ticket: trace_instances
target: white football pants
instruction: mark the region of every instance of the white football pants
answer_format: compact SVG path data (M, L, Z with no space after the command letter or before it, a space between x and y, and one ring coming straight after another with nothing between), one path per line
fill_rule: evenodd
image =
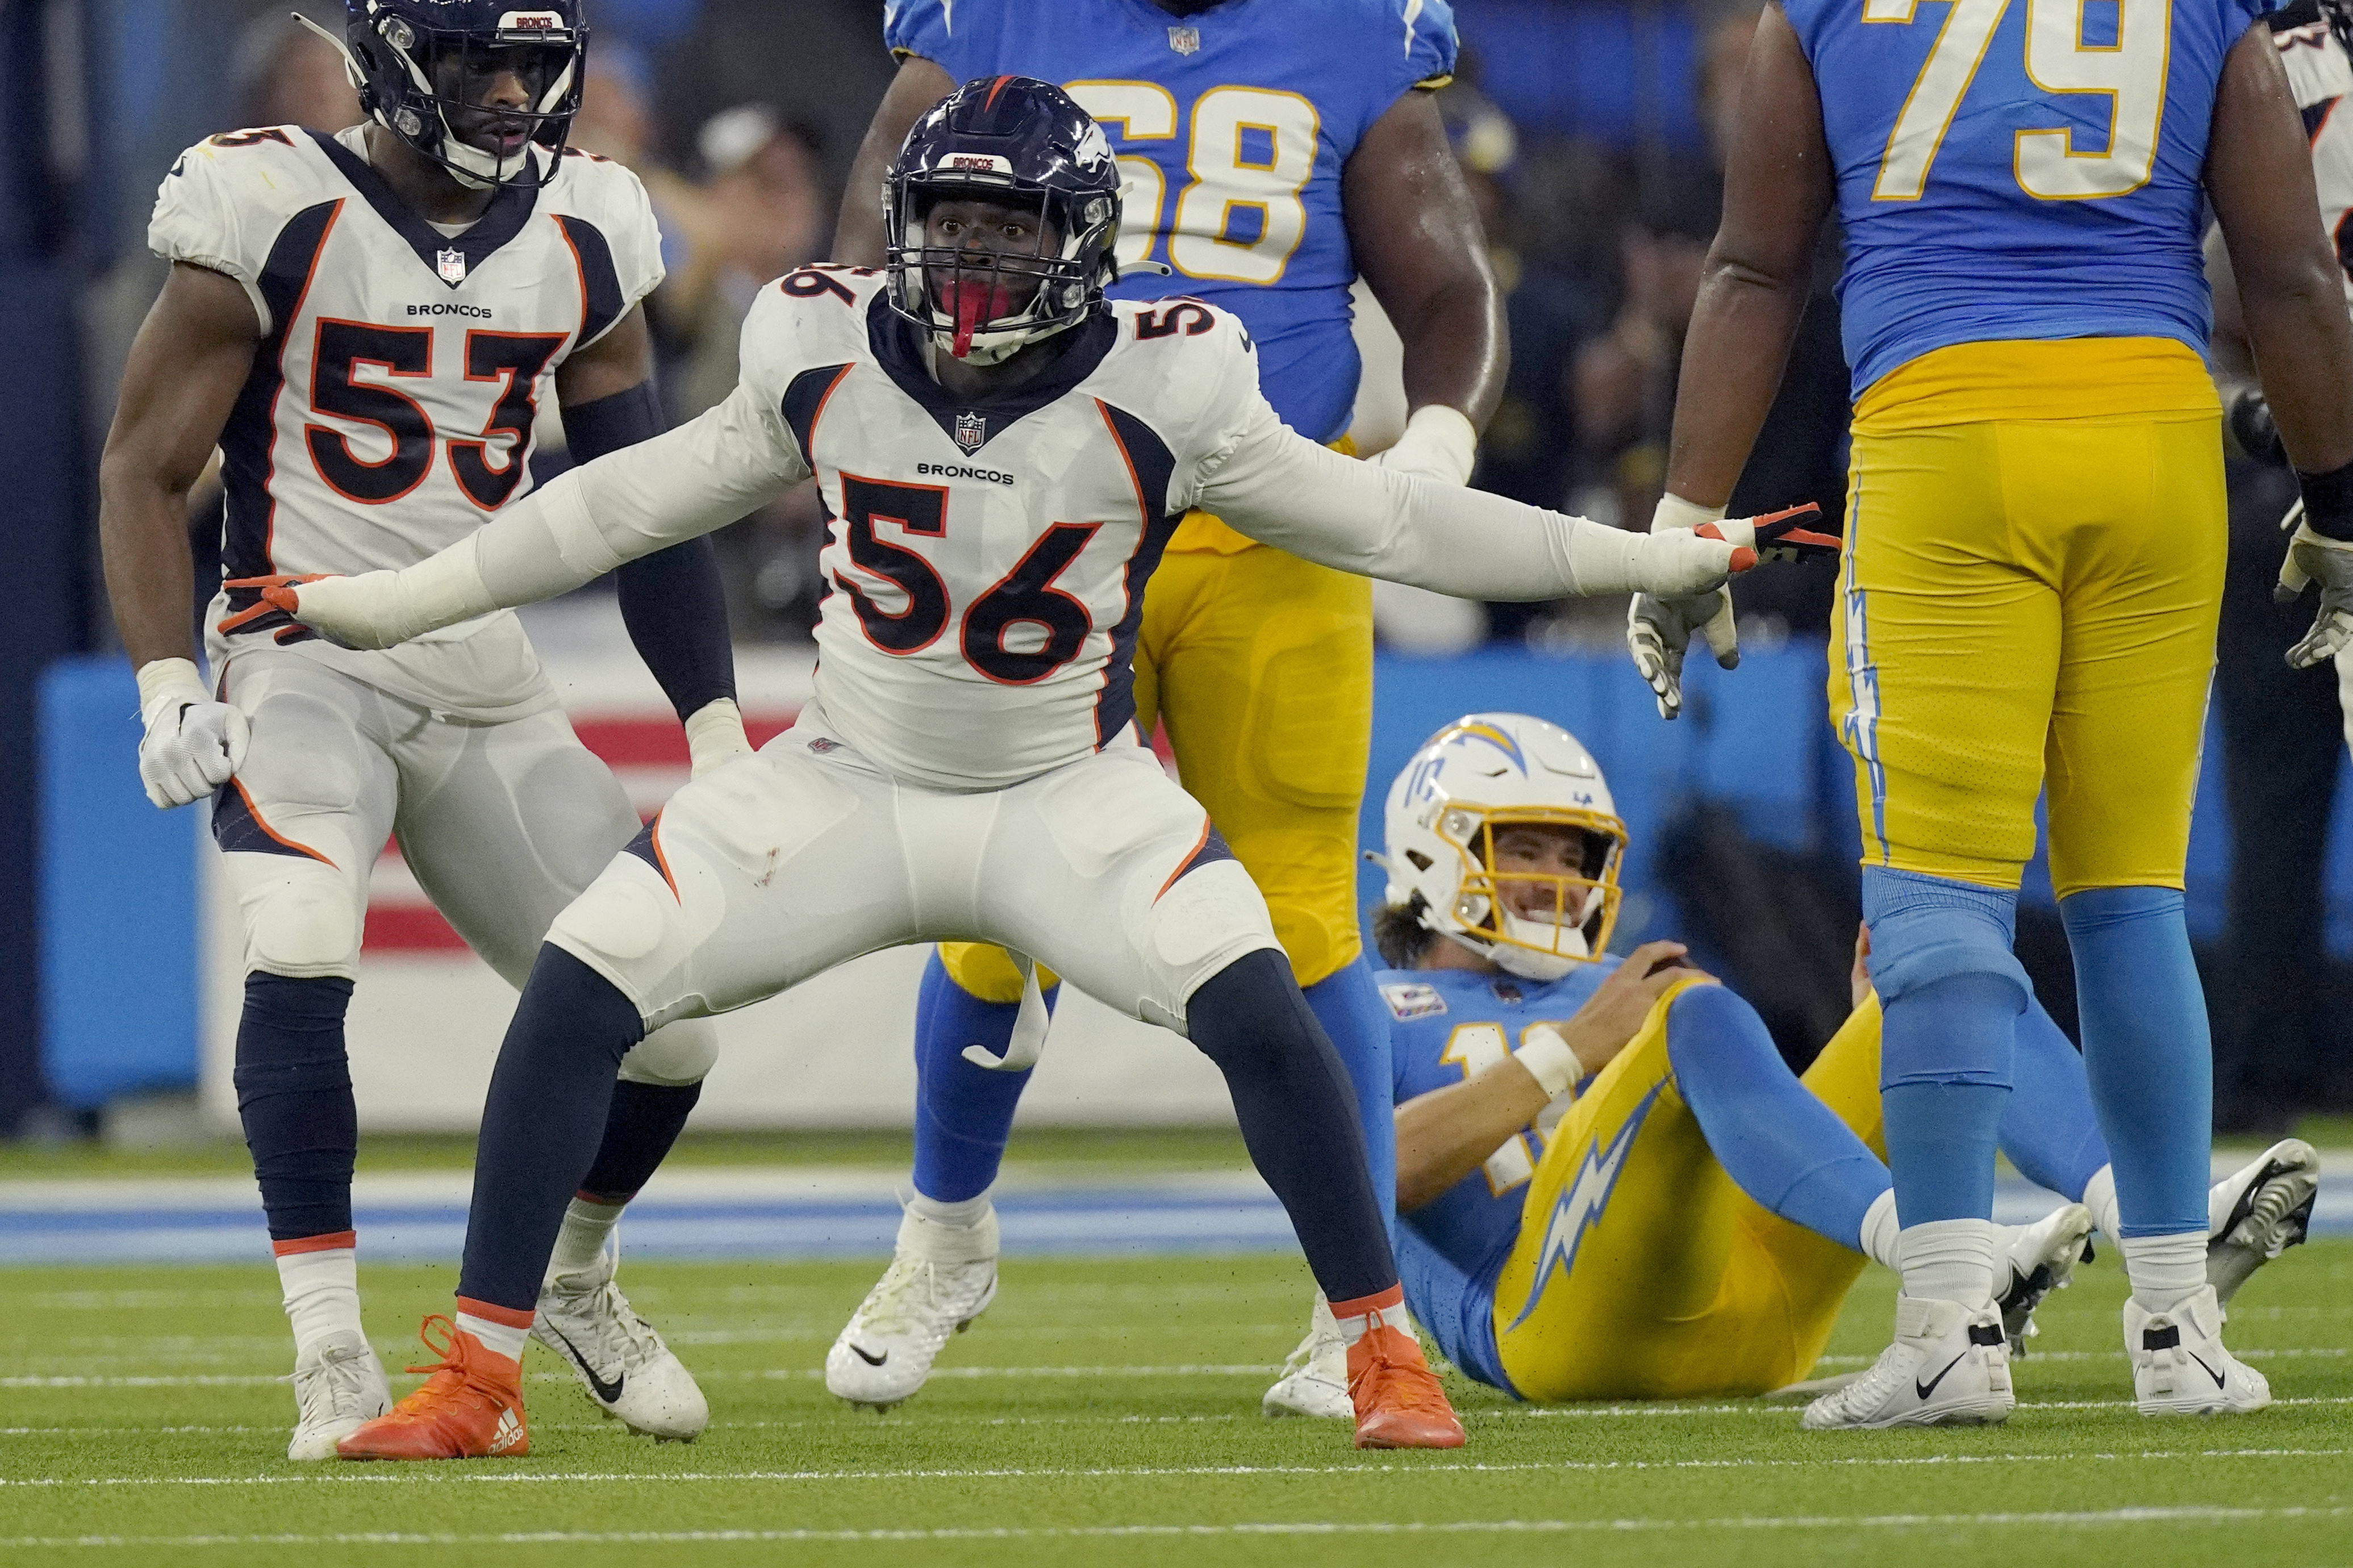
M1183 1033L1187 1000L1198 985L1250 951L1281 950L1259 890L1213 833L1205 812L1134 738L1005 790L950 793L894 781L830 733L816 704L758 753L707 773L675 795L651 826L557 918L548 938L621 988L651 1026L726 1011L764 999L858 955L894 945L932 941L989 941L1032 958L1115 1010Z
M244 764L214 805L214 833L244 921L246 969L298 978L356 976L371 870L388 836L395 838L421 887L455 930L501 976L520 988L554 917L578 895L640 826L618 781L577 739L561 710L550 708L506 722L479 723L444 718L291 652L255 651L228 664L227 700L248 716L252 736ZM624 1060L621 1078L679 1085L700 1080L716 1056L710 1026L689 1022L647 1037Z

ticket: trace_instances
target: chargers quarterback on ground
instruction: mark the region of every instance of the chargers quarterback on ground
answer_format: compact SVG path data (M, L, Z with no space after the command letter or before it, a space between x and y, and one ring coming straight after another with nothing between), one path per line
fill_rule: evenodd
M1996 1147L2015 1084L2030 985L2012 949L2017 893L2047 798L2050 871L2075 963L2088 1089L2114 1162L2130 1297L2121 1320L2138 1407L2146 1415L2249 1412L2269 1402L2265 1380L2224 1347L2220 1298L2208 1278L2211 1055L2181 891L2222 584L2226 526L2218 401L2201 362L2211 319L2199 242L2210 201L2236 270L2246 330L2306 505L2295 570L2324 584L2323 624L2353 574L2353 347L2339 271L2319 224L2306 133L2258 0L2134 1L2100 12L2063 0L1961 0L1933 13L1900 4L1785 0L1765 11L1748 57L1725 206L1685 346L1660 527L1706 521L1728 495L1765 417L1804 302L1818 226L1835 202L1847 247L1839 296L1855 396L1848 531L1832 632L1831 714L1855 765L1873 980L1885 1010L1882 1073L1887 1147L1904 1226L1894 1339L1868 1376L1808 1410L1814 1429L2001 1420L2013 1400L1994 1356L1930 1377L2002 1325L1993 1307L2000 1240L1990 1218ZM1702 625L1729 656L1720 599L1639 599L1629 627L1633 658L1670 708L1681 649Z
M236 1085L297 1345L292 1458L316 1459L389 1402L385 1373L361 1331L350 1193L357 1131L343 1043L372 867L389 835L438 908L482 958L519 986L550 922L638 826L621 786L574 735L519 622L501 613L394 648L358 652L322 640L263 598L287 574L398 567L420 561L528 494L535 410L553 391L579 460L638 441L659 429L641 300L661 280L658 232L638 179L618 164L561 150L578 95L586 36L575 0L518 10L497 0L351 0L344 56L369 121L333 136L289 124L216 136L185 152L160 188L149 242L174 268L132 349L101 471L101 532L109 592L143 700L141 774L159 808L213 796L212 829L245 924L245 1002L237 1038ZM682 1127L715 1048L707 1026L690 1020L653 1032L622 1061L608 1126L541 1298L540 1331L607 1412L662 1437L692 1437L708 1417L695 1384L613 1286L612 1223ZM634 642L684 721L698 769L745 751L715 558L694 541L622 567L617 595ZM209 689L191 661L185 496L217 444L226 484L225 576L206 616Z
M1106 304L1120 216L1117 169L1101 129L1058 88L1002 76L967 83L918 122L891 173L894 257L886 270L805 268L766 289L744 324L740 387L691 426L571 473L417 567L268 588L268 601L342 642L375 647L570 588L617 563L712 530L813 473L831 522L815 698L794 728L754 756L691 782L553 927L503 1046L483 1123L456 1322L426 1387L339 1445L350 1458L446 1458L522 1448L520 1353L565 1202L593 1156L617 1062L650 1027L749 1005L867 951L923 940L990 940L1047 965L1123 1013L1187 1034L1225 1073L1250 1155L1285 1207L1346 1340L1359 1445L1451 1447L1462 1435L1409 1331L1345 1076L1292 977L1261 897L1198 803L1167 779L1134 729L1131 658L1143 590L1176 518L1195 503L1312 560L1481 597L1706 589L1800 536L1801 513L1695 532L1641 536L1353 462L1285 429L1258 391L1253 343L1235 319L1198 300Z
M1408 427L1375 462L1450 484L1466 483L1508 369L1503 303L1477 208L1455 160L1435 99L1456 66L1453 18L1446 0L895 0L884 9L884 39L902 65L871 124L843 198L833 258L870 266L886 261L884 178L911 126L962 80L1013 73L1058 82L1103 129L1121 168L1123 207L1114 300L1186 293L1232 312L1258 347L1260 391L1287 426L1345 453L1359 377L1350 286L1360 275L1400 335ZM1137 724L1146 737L1164 727L1181 778L1262 892L1296 980L1351 1077L1377 1191L1385 1204L1394 1171L1386 1022L1364 953L1356 905L1357 829L1372 724L1372 583L1241 533L1199 506L1176 522L1145 594L1133 653ZM1054 974L1039 973L1025 1015L1023 975L997 946L942 944L919 991L915 1048L918 1080L912 1191L892 1262L843 1329L827 1360L828 1388L854 1403L884 1408L919 1390L942 1342L996 1296L993 1185L1053 993ZM1326 1332L1267 1401L1271 1410L1346 1413L1344 1347Z
M1800 1077L1789 1072L1758 1014L1730 989L1683 965L1680 943L1647 942L1620 960L1603 954L1618 913L1618 870L1628 836L1599 766L1570 733L1522 713L1471 714L1433 735L1391 784L1386 809L1387 896L1375 921L1396 1069L1400 1270L1409 1309L1461 1371L1530 1401L1759 1395L1808 1374L1866 1259L1897 1266L1897 1207L1881 1142L1880 1013L1858 943L1854 1013ZM2087 1232L2121 1233L2114 1171L2094 1115L2082 1058L2038 1004L2019 1019L2016 1096L2000 1127L2001 1148L2027 1177L2071 1199L2039 1223L2000 1232L1995 1300L2002 1329L1961 1351L1968 1373L2006 1389L2034 1307L2087 1256ZM2224 1305L2258 1267L2305 1239L2316 1198L2320 1157L2306 1142L2280 1142L2208 1193L2203 1273Z

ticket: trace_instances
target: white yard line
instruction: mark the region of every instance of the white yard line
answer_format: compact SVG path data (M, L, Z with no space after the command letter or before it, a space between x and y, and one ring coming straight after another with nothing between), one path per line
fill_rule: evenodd
M2053 1452L1803 1459L1695 1459L1663 1461L1576 1461L1379 1463L1316 1466L1039 1467L711 1472L547 1472L456 1471L399 1468L332 1468L308 1473L237 1477L34 1478L0 1481L0 1490L17 1488L217 1487L316 1484L607 1484L630 1482L678 1484L888 1482L931 1480L1254 1478L1269 1476L1349 1477L1361 1475L1577 1473L1905 1468L2095 1461L2124 1462L2345 1457L2353 1450L2336 1447L2124 1452Z
M1211 1524L853 1530L723 1530L680 1531L519 1531L491 1533L372 1533L152 1536L75 1536L0 1538L0 1548L257 1546L261 1545L451 1545L930 1542L1148 1537L1184 1538L1377 1535L1529 1534L1646 1531L1894 1529L1973 1527L2093 1528L2125 1525L2221 1523L2338 1520L2353 1513L2348 1508L2233 1508L2192 1506L2094 1510L1838 1516L1742 1516L1691 1520L1648 1518L1423 1521L1292 1521Z

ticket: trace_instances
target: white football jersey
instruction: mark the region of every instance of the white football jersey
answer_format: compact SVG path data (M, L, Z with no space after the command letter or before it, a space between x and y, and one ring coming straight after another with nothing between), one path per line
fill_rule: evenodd
M1146 583L1177 520L1262 412L1254 348L1238 319L1198 301L1119 302L1064 334L1053 363L1015 392L986 402L962 403L928 374L921 339L886 308L879 272L812 266L765 287L744 324L740 386L717 418L764 451L740 457L781 477L815 472L828 525L815 689L830 729L896 776L938 789L1000 788L1133 738L1132 661Z
M662 279L659 234L642 185L623 165L567 149L543 188L501 188L475 224L448 237L405 205L364 159L364 127L330 135L286 125L216 136L186 151L162 184L149 234L157 255L224 272L244 286L265 335L220 441L227 507L222 553L225 579L409 566L478 529L489 514L529 490L534 419L565 356L607 331ZM402 698L460 716L493 718L554 700L516 617L504 611L380 653L331 646L245 590L221 592L208 614L207 652L215 668L253 647L290 647Z
M2353 111L2344 101L2353 91L2353 63L2315 0L2297 0L2267 18L2306 130L2324 226L2333 240L2344 279L2348 308L2353 308L2353 231L2346 221L2353 207Z

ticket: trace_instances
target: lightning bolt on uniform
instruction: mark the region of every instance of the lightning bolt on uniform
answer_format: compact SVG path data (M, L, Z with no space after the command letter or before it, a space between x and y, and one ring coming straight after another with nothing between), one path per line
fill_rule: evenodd
M1819 1356L1866 1256L1893 1264L1898 1228L1882 1138L1879 1005L1868 995L1800 1077L1791 1075L1755 1010L1725 986L1670 980L1621 1050L1582 1083L1561 1037L1620 970L1617 957L1585 957L1609 939L1617 896L1615 853L1589 851L1626 838L1599 767L1566 731L1523 714L1468 716L1434 735L1399 773L1388 795L1385 850L1390 879L1379 929L1385 954L1412 965L1378 975L1391 1026L1395 1103L1432 1106L1419 1125L1425 1148L1456 1149L1455 1113L1492 1130L1475 1100L1424 1100L1476 1079L1553 1092L1539 1112L1455 1184L1400 1215L1398 1258L1409 1306L1456 1366L1474 1378L1528 1400L1757 1394L1805 1376ZM2031 1180L2080 1200L2006 1235L2000 1310L2006 1333L2027 1334L2033 1305L2071 1273L2091 1225L2117 1233L2115 1184L2079 1054L2038 1005L2019 1020L2019 1096L2000 1129L2000 1148ZM2215 1187L2211 1197L2217 1289L2234 1291L2271 1241L2241 1251L2240 1226L2258 1211L2284 1215L2309 1199L2317 1157L2291 1140ZM1580 836L1589 854L1549 897L1524 848L1529 835ZM1517 835L1521 858L1506 865L1497 848Z
M1230 0L1178 16L1144 0L1087 0L1049 7L997 0L892 0L883 30L893 53L933 60L958 81L1010 71L1059 82L1111 135L1122 174L1121 264L1166 266L1173 277L1135 269L1108 291L1118 300L1187 293L1235 313L1258 344L1261 391L1286 426L1315 441L1343 444L1359 379L1348 294L1357 272L1342 211L1342 171L1365 132L1403 95L1449 80L1455 47L1451 8L1441 0ZM1377 1186L1392 1170L1377 1004L1372 995L1355 907L1357 816L1370 742L1372 624L1369 584L1254 541L1198 507L1178 520L1145 599L1134 645L1134 703L1144 733L1164 723L1184 780L1263 892L1293 973L1356 1078ZM1006 1046L1022 979L999 950L947 943L925 985L917 1050L921 1076L914 1187L928 1197L967 1201L989 1186L1020 1086L979 1078L958 1056L969 1039Z
M389 837L437 908L487 963L519 987L549 924L639 826L622 786L574 734L517 617L503 612L382 652L336 647L264 603L255 579L404 566L426 558L528 493L535 419L565 360L614 328L661 279L658 234L642 187L620 164L567 153L539 184L502 185L472 225L444 234L404 205L365 158L365 127L328 135L286 125L219 135L185 152L162 184L149 237L157 255L234 278L248 296L264 337L220 439L226 501L224 585L205 617L216 690L250 723L250 749L213 806L212 828L244 925L247 992L237 1084L299 1340L308 1331L294 1275L350 1268L352 1147L357 1142L341 1026L357 971L370 876ZM708 1025L689 1021L649 1037L624 1065L617 1128L638 1100L660 1100L666 1148L716 1049ZM638 626L640 648L686 715L733 695L724 626L686 617ZM716 596L715 566L685 562ZM621 1203L643 1174L601 1191Z

